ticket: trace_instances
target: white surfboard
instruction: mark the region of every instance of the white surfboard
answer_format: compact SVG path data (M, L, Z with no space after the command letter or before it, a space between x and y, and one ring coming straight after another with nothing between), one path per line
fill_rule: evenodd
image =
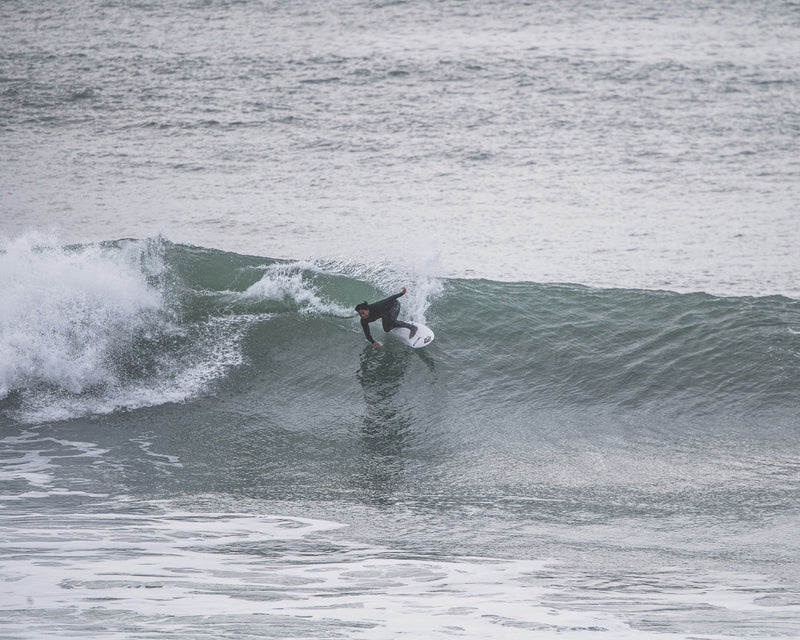
M428 327L419 323L410 323L416 326L417 330L413 338L409 338L410 330L402 327L396 327L390 331L393 333L405 343L413 348L421 348L426 346L434 340L434 332Z

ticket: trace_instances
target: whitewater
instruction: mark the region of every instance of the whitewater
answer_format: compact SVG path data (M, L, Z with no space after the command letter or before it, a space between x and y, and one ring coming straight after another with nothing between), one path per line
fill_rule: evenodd
M800 166L797 161L800 13L791 2L427 2L216 0L163 3L69 0L56 4L0 3L0 637L18 640L49 638L534 638L664 640L800 637L800 286ZM424 322L436 332L435 343L416 351L374 328L381 349L366 343L353 307L403 288L401 319Z

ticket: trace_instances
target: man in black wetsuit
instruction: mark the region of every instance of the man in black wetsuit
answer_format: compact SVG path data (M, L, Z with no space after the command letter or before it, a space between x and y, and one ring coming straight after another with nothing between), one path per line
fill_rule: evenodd
M404 286L400 293L393 295L375 303L369 304L366 301L358 304L355 308L361 318L361 325L367 340L376 348L382 345L372 338L368 324L381 318L383 331L387 332L396 327L404 327L410 329L410 337L414 336L417 330L416 326L412 324L396 320L400 310L400 304L397 299L406 293L406 289Z

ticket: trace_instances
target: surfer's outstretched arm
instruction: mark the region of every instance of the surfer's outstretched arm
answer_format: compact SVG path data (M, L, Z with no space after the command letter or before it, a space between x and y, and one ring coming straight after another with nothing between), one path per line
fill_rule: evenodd
M399 293L390 296L377 302L371 304L370 307L377 311L383 312L390 307L392 302L393 302L406 293L406 289L404 286Z

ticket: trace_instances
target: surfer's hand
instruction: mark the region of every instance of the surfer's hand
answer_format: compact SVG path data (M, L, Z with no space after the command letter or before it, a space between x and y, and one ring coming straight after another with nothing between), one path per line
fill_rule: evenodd
M402 287L400 294L403 295L406 293L406 287L404 287L406 286Z
M378 348L382 346L380 342L375 341L374 343L373 341L373 346L376 348Z

